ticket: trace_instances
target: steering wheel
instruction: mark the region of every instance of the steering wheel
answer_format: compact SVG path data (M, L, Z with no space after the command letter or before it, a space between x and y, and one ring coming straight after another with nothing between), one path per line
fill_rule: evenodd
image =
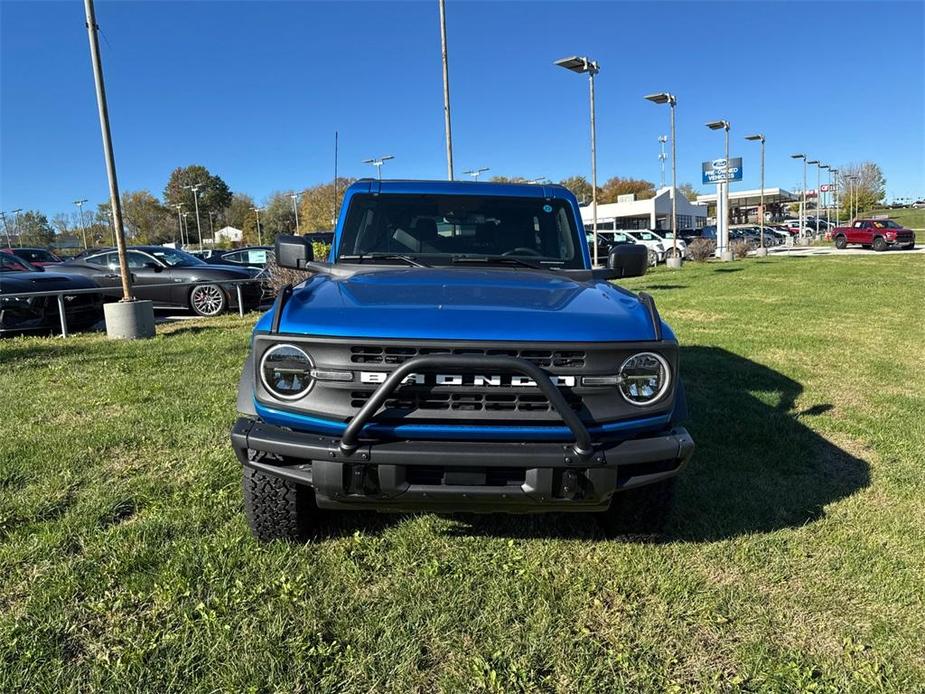
M523 247L518 247L507 251L501 254L503 256L509 256L517 254L523 255L524 254L531 256L538 257L542 257L542 254L534 249Z

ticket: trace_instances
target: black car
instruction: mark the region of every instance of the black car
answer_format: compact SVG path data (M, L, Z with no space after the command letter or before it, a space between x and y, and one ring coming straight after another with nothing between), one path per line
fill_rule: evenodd
M15 256L0 253L0 334L31 332L49 332L60 329L59 305L57 296L20 297L15 295L22 293L99 288L94 281L83 276L44 271ZM79 330L91 327L103 318L102 293L64 294L65 318L69 330Z
M133 278L133 293L137 298L152 301L156 308L187 308L200 315L207 316L219 315L227 309L238 307L236 286L227 282L252 279L260 272L256 269L209 264L181 250L159 246L135 246L127 249L127 263ZM106 290L109 297L119 297L121 285L117 251L113 249L101 249L97 252L65 263L60 266L62 272L80 274L93 280ZM245 310L259 306L263 291L261 283L246 283L240 286Z
M214 251L204 259L206 263L216 265L230 265L263 269L275 258L272 246L253 246L224 251Z

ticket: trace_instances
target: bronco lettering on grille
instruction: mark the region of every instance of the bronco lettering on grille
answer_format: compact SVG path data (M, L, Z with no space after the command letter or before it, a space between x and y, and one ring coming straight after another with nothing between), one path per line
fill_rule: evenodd
M402 380L402 384L425 385L460 387L537 387L536 381L528 377L519 375L448 374L411 374ZM385 372L375 372L361 371L360 376L360 382L366 384L380 384L386 381L389 374ZM575 376L560 375L550 375L551 379L556 386L573 387L577 384Z

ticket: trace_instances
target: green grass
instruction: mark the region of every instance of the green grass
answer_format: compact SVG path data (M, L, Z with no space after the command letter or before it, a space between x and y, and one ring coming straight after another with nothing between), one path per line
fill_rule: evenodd
M697 452L681 480L677 508L664 543L606 541L587 516L454 518L429 515L341 517L323 542L303 546L257 545L249 536L241 508L239 467L229 447L236 383L252 323L235 317L162 326L153 342L113 343L100 336L0 341L0 428L0 691L421 691L922 691L925 687L925 455L925 370L921 369L925 267L918 256L886 256L754 259L730 264L688 265L679 273L660 270L626 285L651 292L683 343L682 361Z

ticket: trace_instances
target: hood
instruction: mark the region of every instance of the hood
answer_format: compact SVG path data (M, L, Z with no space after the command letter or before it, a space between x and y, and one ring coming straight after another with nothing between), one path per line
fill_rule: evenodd
M342 279L318 275L296 288L284 308L279 332L347 337L460 340L573 341L584 342L654 340L654 330L647 312L634 295L602 281L581 282L547 272L501 269L401 269L366 272ZM259 321L256 330L270 330L272 310Z
M100 285L90 279L82 276L45 271L47 272L6 272L0 273L0 293L8 294L16 292L29 292L52 291L66 289L75 289L96 288Z

